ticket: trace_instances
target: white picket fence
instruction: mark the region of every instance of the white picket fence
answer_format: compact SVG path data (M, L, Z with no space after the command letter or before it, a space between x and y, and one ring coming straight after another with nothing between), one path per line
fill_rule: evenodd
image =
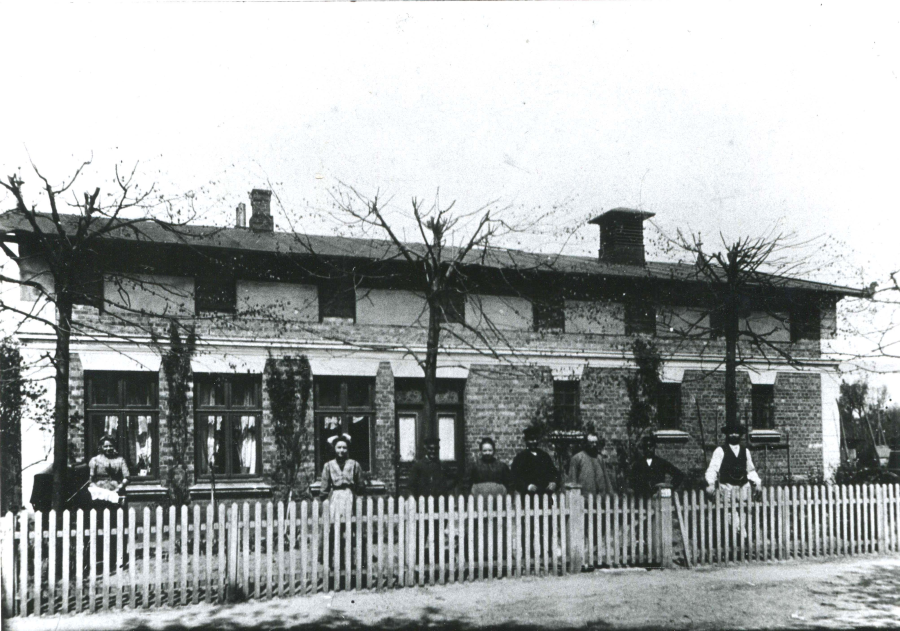
M662 493L651 499L615 495L582 497L579 492L542 496L419 498L417 502L401 498L358 498L352 510L332 516L328 502L220 504L216 513L213 506L89 512L9 513L3 517L0 545L4 612L20 616L154 607L302 595L331 590L373 590L530 576L553 576L580 571L583 566L662 566L782 560L820 556L900 552L900 485L867 485L767 488L762 500L707 501L700 492Z

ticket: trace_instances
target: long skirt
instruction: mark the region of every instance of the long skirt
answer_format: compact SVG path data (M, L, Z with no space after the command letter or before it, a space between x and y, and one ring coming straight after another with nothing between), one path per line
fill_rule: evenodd
M471 492L472 496L485 496L500 495L504 496L507 495L506 488L501 484L493 482L482 482L480 483L473 484Z
M354 501L354 495L351 489L340 489L332 491L329 497L330 505L330 517L333 523L337 515L341 515L342 519L346 519L346 515L351 514Z

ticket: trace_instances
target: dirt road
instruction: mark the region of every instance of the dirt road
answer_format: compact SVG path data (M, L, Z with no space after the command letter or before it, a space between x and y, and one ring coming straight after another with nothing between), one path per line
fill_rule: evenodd
M92 631L136 629L162 631L175 631L211 627L222 629L350 629L376 627L392 629L468 629L489 628L524 629L621 629L822 628L871 627L900 628L900 557L801 563L790 563L692 570L653 571L639 570L607 571L550 579L527 579L370 593L352 592L224 606L199 605L169 610L14 620L7 627L19 631L88 629Z

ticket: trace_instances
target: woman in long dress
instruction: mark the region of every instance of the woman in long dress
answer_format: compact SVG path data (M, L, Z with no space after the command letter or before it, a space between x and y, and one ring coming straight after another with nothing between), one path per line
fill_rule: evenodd
M114 439L106 434L100 441L101 453L93 457L89 462L90 479L88 489L91 495L92 500L113 503L121 503L124 499L120 494L127 484L130 473L124 458L118 455L114 445Z
M363 491L364 484L362 476L362 469L358 462L349 458L349 447L351 440L347 434L341 434L330 438L335 457L324 464L321 480L321 493L330 501L330 516L333 521L336 515L349 515L352 508L354 498Z
M482 495L506 495L510 484L510 471L507 464L495 458L495 444L492 438L486 437L480 440L479 448L480 452L480 459L472 463L468 468L464 486L470 494L477 496Z

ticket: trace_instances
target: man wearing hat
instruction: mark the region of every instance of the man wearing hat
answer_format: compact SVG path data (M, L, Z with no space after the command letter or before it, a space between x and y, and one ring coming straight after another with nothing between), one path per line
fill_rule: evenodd
M718 487L727 498L736 490L740 490L742 498L746 499L749 495L750 485L754 486L754 495L761 492L762 482L756 471L750 452L742 442L742 438L746 433L746 427L740 423L735 425L723 427L722 431L726 438L726 444L715 449L705 475L707 485L706 492L708 496L714 496Z
M638 447L638 455L632 467L632 488L636 495L643 497L652 497L660 484L669 483L674 488L680 487L684 479L684 473L665 459L656 455L657 438L651 432L641 437Z
M517 492L521 494L553 493L557 490L559 482L559 472L549 454L538 447L541 434L539 427L530 426L524 430L524 437L526 448L518 453L512 462L511 470L513 485Z
M415 497L436 497L450 493L454 483L446 474L439 457L439 438L427 438L424 442L426 457L422 460L417 460L410 469L409 486L410 494Z

